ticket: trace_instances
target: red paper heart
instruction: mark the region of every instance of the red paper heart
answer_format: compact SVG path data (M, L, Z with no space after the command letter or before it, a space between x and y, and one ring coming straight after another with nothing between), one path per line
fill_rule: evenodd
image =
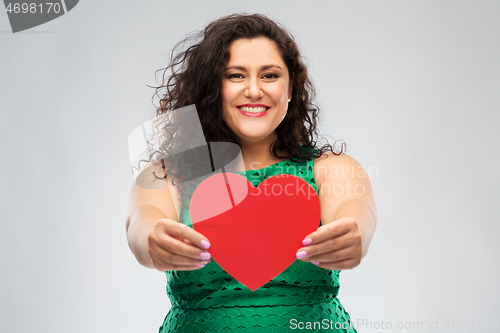
M296 260L296 252L302 245L303 238L318 228L320 219L320 203L316 191L300 177L289 175L277 175L266 179L256 188L244 177L234 173L219 173L209 177L199 184L192 196L190 206L190 214L193 228L208 238L211 243L209 251L216 262L229 274L253 292L277 276Z

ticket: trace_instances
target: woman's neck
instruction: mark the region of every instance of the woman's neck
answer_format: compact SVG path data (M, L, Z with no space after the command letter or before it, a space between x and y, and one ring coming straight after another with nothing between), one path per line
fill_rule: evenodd
M276 139L270 136L269 140L262 141L257 143L240 143L243 159L245 166L245 170L258 169L263 168L285 159L286 158L278 158L274 156L271 152L270 148L272 143ZM280 155L279 151L277 155Z

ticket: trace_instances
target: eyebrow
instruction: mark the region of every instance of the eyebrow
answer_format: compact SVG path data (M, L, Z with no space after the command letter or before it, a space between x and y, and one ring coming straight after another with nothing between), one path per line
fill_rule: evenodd
M226 71L230 69L236 69L244 71L247 71L247 68L243 66L231 66L226 68ZM281 70L283 69L279 66L274 64L269 64L271 65L265 65L261 67L261 70L266 70L270 68L275 67L279 68Z

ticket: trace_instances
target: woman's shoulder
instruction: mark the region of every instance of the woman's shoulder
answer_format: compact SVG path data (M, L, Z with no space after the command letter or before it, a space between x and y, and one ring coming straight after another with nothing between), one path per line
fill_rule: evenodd
M359 162L354 158L344 153L338 154L334 154L331 152L325 152L319 157L315 158L314 163L314 177L319 189L321 188L321 184L326 177L342 177L344 178L350 176L360 168L363 168Z
M335 154L331 152L323 152L320 157L315 158L315 164L328 165L338 165L349 164L349 165L353 164L357 162L353 157L344 153L339 154Z

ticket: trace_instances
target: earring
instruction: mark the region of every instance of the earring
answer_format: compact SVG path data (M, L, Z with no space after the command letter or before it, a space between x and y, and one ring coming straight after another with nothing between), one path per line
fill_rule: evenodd
M291 100L291 98L289 98L288 101L289 103Z

